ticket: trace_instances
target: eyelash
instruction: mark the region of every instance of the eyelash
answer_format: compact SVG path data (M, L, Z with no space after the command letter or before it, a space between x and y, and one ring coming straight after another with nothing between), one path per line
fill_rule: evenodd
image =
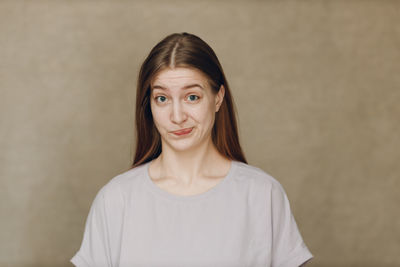
M193 102L198 100L201 98L199 96L192 94L187 97L189 97L194 96L198 98L192 101L189 102ZM159 102L158 99L161 97L167 98L164 96L157 96L154 98L156 101L156 102L161 103L165 103L163 102Z

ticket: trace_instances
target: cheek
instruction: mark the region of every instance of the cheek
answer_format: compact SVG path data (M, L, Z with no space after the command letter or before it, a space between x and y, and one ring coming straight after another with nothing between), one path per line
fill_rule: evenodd
M204 107L197 113L197 117L200 122L205 125L209 124L213 125L213 124L215 117L215 113L211 105L209 103L208 105Z
M165 124L166 119L165 118L165 112L162 112L160 109L151 107L151 110L154 124L156 125L156 128L158 128L163 125L163 121Z

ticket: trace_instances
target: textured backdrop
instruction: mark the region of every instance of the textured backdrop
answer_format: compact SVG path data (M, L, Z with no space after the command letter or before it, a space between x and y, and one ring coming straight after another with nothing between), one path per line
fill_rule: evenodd
M400 182L400 1L394 1L172 1L163 0L142 1L0 1L0 266L72 266L68 261L79 248L88 211L96 193L111 178L129 168L133 155L134 126L133 117L136 79L139 66L153 45L169 33L187 31L200 36L214 48L224 68L232 89L238 111L241 142L250 164L260 167L280 181L286 190L292 209L305 242L315 257L310 266L400 266L400 215L398 211Z

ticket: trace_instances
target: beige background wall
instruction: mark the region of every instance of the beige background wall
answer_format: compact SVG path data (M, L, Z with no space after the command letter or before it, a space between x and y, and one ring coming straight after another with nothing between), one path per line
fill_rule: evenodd
M79 248L87 214L95 194L109 179L129 168L133 154L133 117L136 75L141 62L154 44L168 33L186 31L199 35L214 48L221 61L232 88L239 114L241 141L250 164L260 167L280 181L286 190L296 219L304 239L316 259L309 266L400 266L400 215L398 211L400 182L400 123L400 1L227 1L61 1L43 0L39 1L0 1L0 266L72 266L68 261Z

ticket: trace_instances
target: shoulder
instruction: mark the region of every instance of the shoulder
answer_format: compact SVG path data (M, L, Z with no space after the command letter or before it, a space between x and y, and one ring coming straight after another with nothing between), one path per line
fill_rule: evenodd
M267 189L274 190L283 190L282 186L278 180L268 173L259 167L241 162L236 161L236 165L237 167L235 173L235 178L236 180L245 181L252 183L253 183L258 186L267 187Z
M142 183L144 175L146 175L147 168L147 164L144 164L128 170L117 175L113 177L100 189L98 194L105 196L103 197L109 199L122 198L126 197L134 188L138 188L141 183Z

